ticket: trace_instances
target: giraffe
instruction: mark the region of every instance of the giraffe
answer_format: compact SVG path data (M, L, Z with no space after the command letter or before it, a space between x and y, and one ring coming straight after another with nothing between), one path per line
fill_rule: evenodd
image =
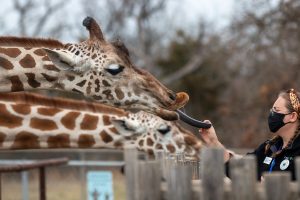
M166 120L178 120L178 113L184 121L200 127L206 127L206 124L194 120L183 114L179 109L185 105L189 98L187 94L182 92L176 94L167 88L149 73L136 67L131 61L128 50L122 42L118 41L110 42L106 41L98 24L93 18L88 17L84 19L83 24L88 30L90 35L89 39L78 44L64 44L59 41L51 39L42 39L7 37L0 37L0 70L0 92L29 90L36 89L57 89L67 91L77 92L98 102L114 106L135 112L141 110L147 111L155 114Z
M90 38L78 44L64 44L55 40L50 40L7 37L1 38L0 59L0 91L18 91L36 89L48 89L50 88L76 92L80 93L101 103L119 107L133 111L146 110L169 120L178 119L177 115L174 111L187 103L189 96L185 93L175 93L168 89L149 73L134 66L131 60L127 49L124 44L119 41L113 42L106 41L99 26L93 18L86 18L82 24L90 31Z
M155 115L142 111L135 113L127 112L121 109L101 104L79 100L71 100L60 98L51 98L36 94L30 93L0 93L0 149L42 149L65 148L108 148L121 149L127 145L133 145L139 150L152 154L161 149L173 153L184 152L187 156L197 157L202 146L201 142L198 138L188 131L180 127L176 122L166 121Z

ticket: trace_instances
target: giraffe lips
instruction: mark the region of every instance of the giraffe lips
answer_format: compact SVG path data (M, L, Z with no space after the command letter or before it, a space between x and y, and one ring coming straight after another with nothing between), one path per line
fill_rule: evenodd
M168 109L171 110L176 110L183 107L189 100L189 97L187 93L183 92L180 92L176 94L176 96L175 100L172 104Z
M207 129L211 127L211 124L205 123L201 121L195 119L189 116L185 113L182 111L178 109L178 110L175 111L179 114L180 121L181 120L186 123L190 125L198 128L202 128Z

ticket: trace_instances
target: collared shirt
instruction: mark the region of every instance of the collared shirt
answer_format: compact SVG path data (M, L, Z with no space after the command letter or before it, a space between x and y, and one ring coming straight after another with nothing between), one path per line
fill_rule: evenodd
M295 170L294 165L295 157L300 156L300 136L298 136L290 146L284 149L274 158L272 158L272 154L278 151L280 151L283 144L283 142L281 138L278 139L275 143L271 145L270 149L265 153L265 146L271 141L267 141L260 145L254 152L248 154L252 154L256 155L257 159L258 180L261 177L263 172L282 171L290 171L291 173L292 179L295 180L296 178Z

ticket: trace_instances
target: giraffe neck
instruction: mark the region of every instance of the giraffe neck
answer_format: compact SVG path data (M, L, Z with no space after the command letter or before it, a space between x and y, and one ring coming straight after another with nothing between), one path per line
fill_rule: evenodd
M61 70L54 66L45 53L42 49L36 48L10 47L0 47L0 92L16 91L20 91L38 89L63 89L63 86L59 84L59 76Z
M112 119L116 120L123 119L128 114L113 108L110 111L107 106L97 105L93 108L93 104L85 106L83 102L68 101L64 100L64 106L62 106L63 100L56 99L48 100L49 102L45 102L45 98L36 98L35 95L24 95L20 97L20 94L1 94L0 99L0 149L37 149L68 148L122 148L122 137L111 122ZM57 106L45 105L51 101L53 105ZM78 104L82 104L80 108L84 110L78 110ZM99 112L102 108L102 113Z

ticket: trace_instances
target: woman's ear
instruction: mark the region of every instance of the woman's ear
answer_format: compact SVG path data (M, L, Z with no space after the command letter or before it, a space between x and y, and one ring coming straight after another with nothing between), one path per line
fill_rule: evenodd
M290 122L293 122L297 121L299 116L298 115L296 112L292 112L290 116L292 116L290 118Z

